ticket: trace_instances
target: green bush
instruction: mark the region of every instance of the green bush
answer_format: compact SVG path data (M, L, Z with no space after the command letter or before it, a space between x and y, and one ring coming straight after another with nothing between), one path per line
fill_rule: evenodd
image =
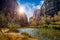
M51 22L51 24L56 25L60 25L60 21L56 22Z
M9 23L8 23L7 27L10 28L19 28L21 26L19 24Z

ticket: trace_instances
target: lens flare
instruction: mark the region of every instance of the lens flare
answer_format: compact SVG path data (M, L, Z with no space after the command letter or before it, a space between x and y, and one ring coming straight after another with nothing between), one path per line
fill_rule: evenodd
M19 7L21 8L18 8L19 13L24 13L25 12L25 8L22 6Z

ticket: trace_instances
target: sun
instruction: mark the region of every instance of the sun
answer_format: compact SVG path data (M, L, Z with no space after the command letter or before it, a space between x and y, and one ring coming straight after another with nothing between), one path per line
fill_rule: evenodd
M25 12L25 8L22 6L20 6L19 11L18 9L19 13L24 13Z

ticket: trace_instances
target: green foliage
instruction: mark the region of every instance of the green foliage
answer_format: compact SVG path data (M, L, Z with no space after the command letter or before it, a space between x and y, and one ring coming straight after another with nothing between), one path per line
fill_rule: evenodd
M40 25L42 25L46 23L46 17L44 17L42 16L40 21Z
M60 31L58 30L50 29L46 28L48 29L42 28L38 29L40 30L40 36L44 39L48 38L46 39L51 40L58 40L59 39L60 40Z
M7 27L10 28L19 28L21 26L19 24L9 23L8 23Z
M40 22L40 26L39 24L40 27L49 28L54 28L52 29L56 28L60 28L60 15L59 17L60 13L59 11L57 16L55 13L54 17L48 16L46 17L42 16Z
M58 22L51 22L52 25L60 25L60 21Z
M47 24L43 24L42 26L41 24L41 27L46 28L48 28L48 25Z

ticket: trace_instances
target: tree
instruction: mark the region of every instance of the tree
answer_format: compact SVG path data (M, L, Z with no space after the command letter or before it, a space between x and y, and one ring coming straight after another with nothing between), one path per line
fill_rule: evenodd
M11 30L9 31L15 31L16 29L22 27L18 24L12 23L8 23L7 27Z
M46 23L46 17L42 16L40 21L40 25L42 25Z

